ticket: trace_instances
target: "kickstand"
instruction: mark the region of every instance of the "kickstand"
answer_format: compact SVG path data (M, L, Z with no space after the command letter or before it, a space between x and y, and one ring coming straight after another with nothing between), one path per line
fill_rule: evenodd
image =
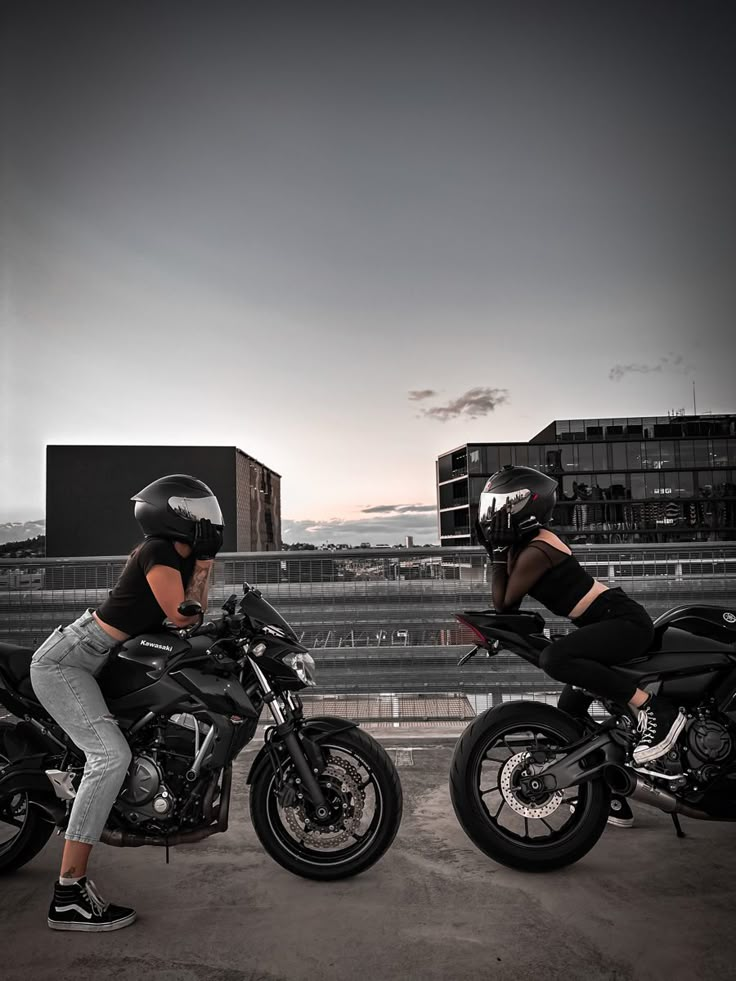
M680 824L678 815L672 811L671 816L676 832L678 838L685 838L686 836L682 829Z
M169 863L169 846L168 837L167 835L165 842L165 859L167 866ZM675 815L672 816L675 817Z

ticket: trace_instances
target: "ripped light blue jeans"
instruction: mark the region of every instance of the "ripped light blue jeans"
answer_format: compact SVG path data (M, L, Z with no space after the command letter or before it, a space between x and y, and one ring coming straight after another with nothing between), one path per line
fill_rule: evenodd
M30 674L32 686L40 702L86 757L84 772L73 804L65 837L70 840L93 844L99 841L111 809L125 778L131 759L131 750L107 706L96 678L118 644L94 620L91 609L68 626L56 629L33 655Z

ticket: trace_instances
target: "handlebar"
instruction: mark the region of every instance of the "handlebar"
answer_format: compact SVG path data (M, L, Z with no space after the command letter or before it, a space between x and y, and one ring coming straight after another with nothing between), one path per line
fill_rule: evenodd
M191 632L189 636L199 636L203 635L217 637L219 633L219 628L217 623L213 621L205 621L198 626Z

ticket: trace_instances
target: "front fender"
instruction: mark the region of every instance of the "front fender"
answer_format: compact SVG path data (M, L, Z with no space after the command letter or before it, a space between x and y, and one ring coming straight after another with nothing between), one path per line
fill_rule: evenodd
M327 737L339 732L358 727L358 723L339 717L324 716L310 718L304 722L300 729L300 735L318 744ZM264 766L270 766L270 760L265 746L263 746L256 756L251 766L246 782L250 785ZM278 745L271 747L278 750Z

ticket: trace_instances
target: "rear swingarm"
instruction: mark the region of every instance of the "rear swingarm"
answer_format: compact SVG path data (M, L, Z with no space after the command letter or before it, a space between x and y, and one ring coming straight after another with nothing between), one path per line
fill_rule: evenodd
M562 790L591 780L600 775L605 767L611 764L624 764L624 749L627 744L627 738L616 730L609 730L578 744L560 760L540 773L529 776L522 776L519 781L519 788L531 797ZM592 766L587 763L587 757L598 751L602 751L603 755L602 761ZM534 762L545 762L541 759Z

